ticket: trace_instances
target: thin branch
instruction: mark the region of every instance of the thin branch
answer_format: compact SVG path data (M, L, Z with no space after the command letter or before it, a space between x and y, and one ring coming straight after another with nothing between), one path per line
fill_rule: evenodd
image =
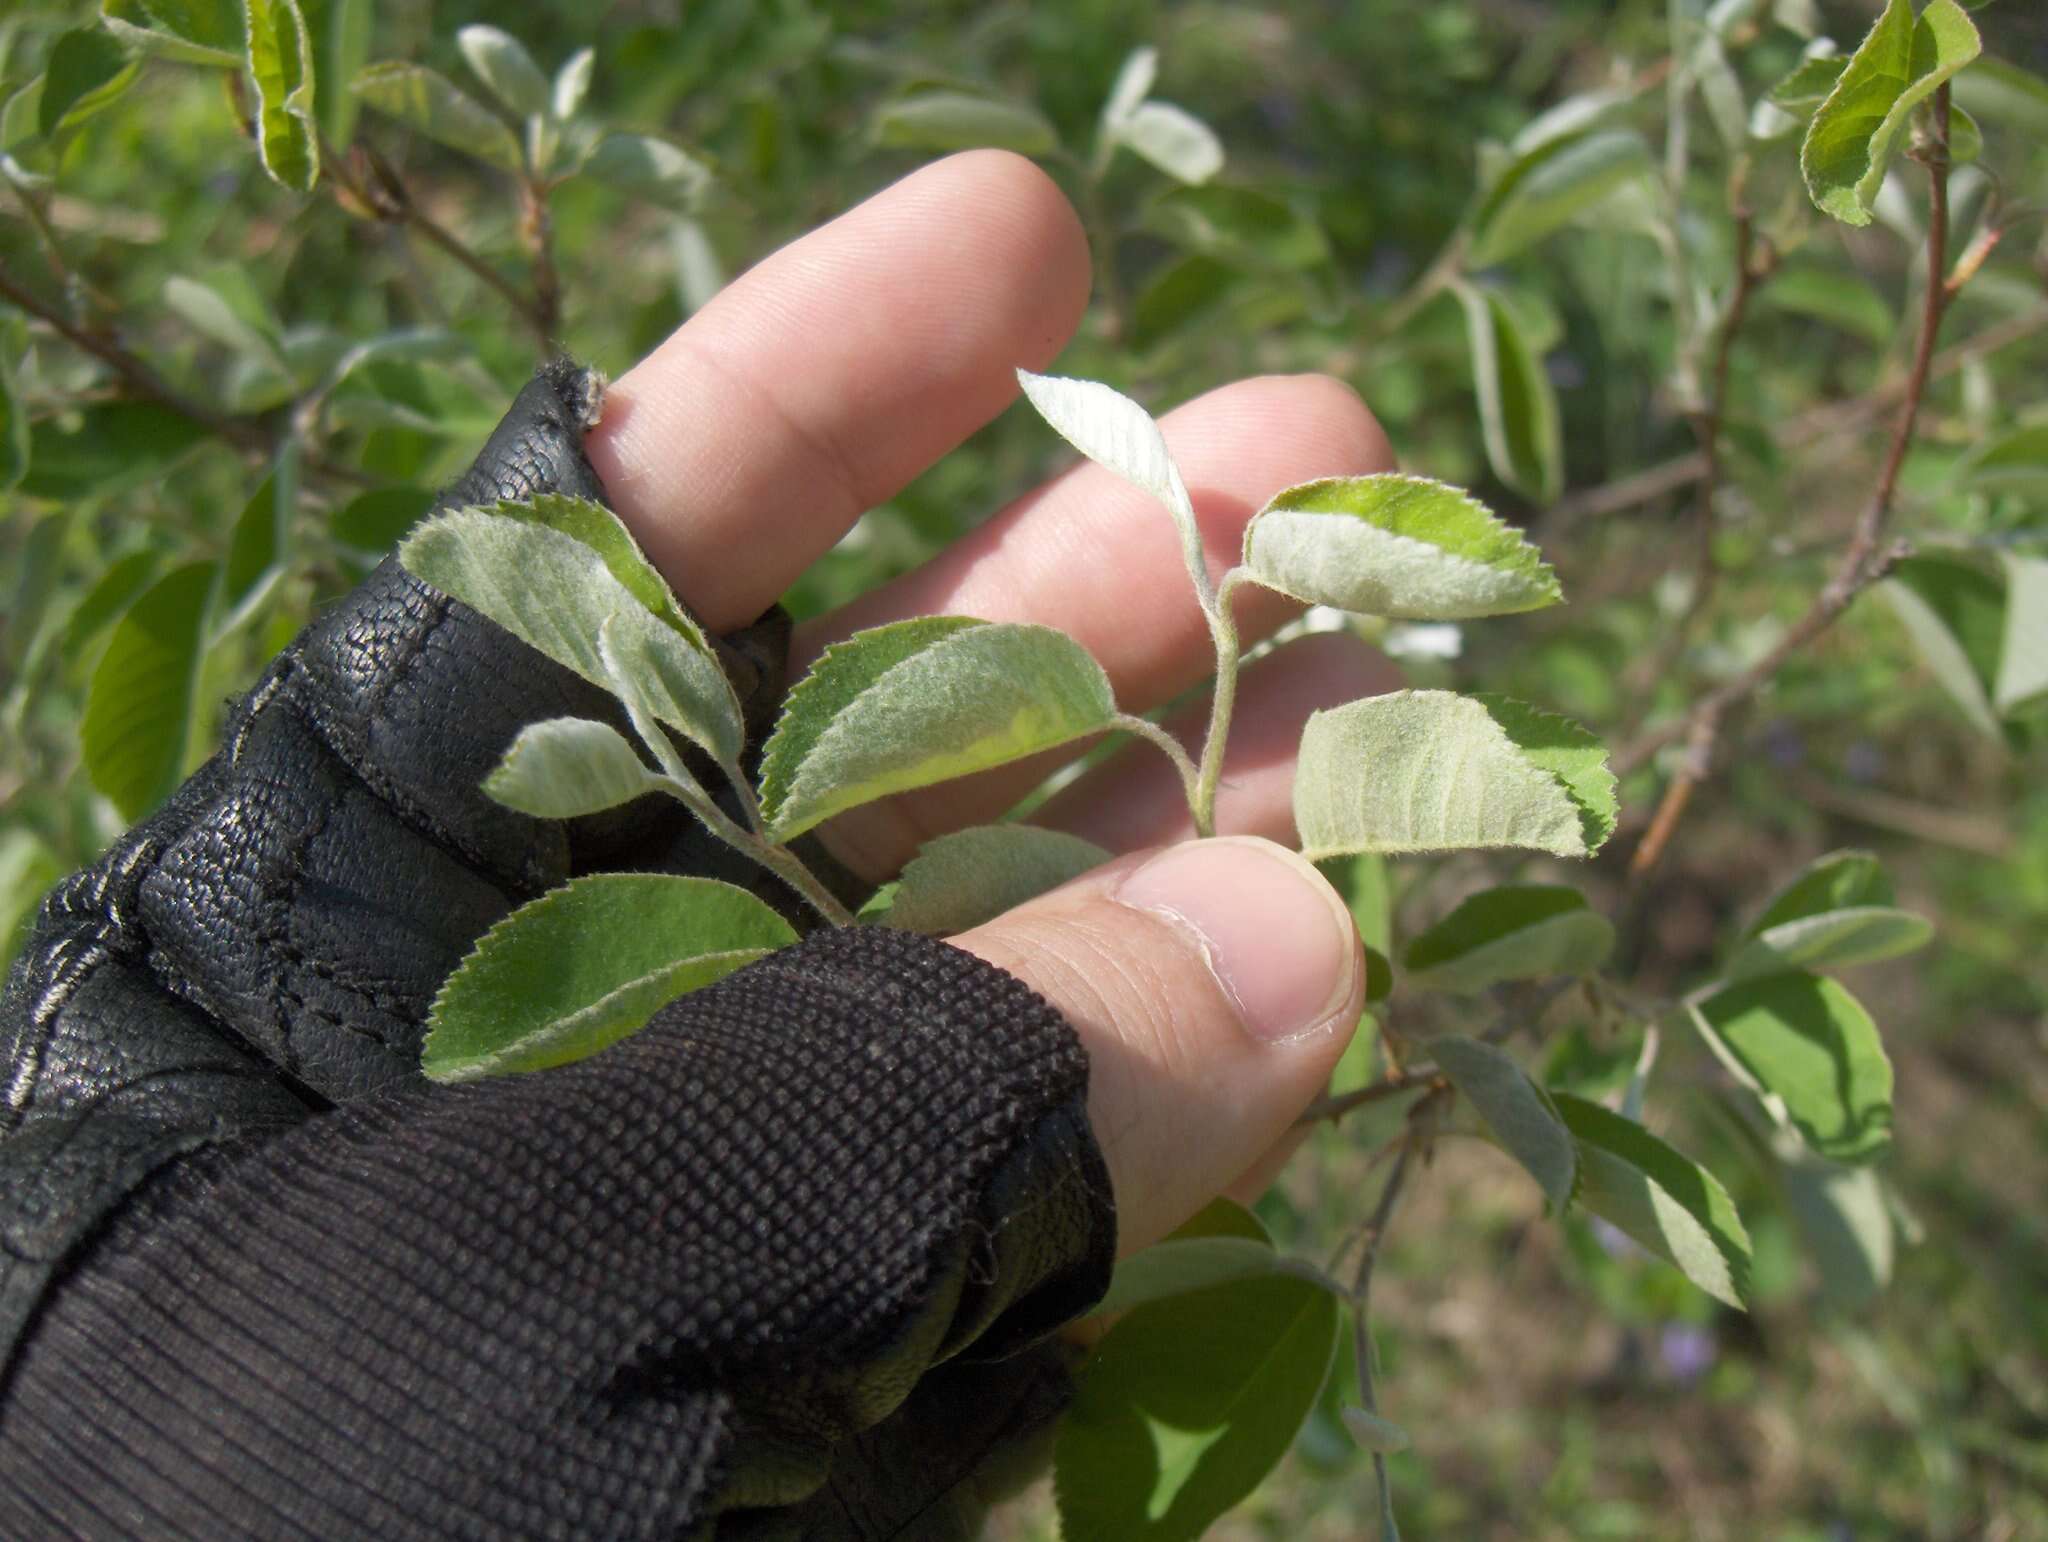
M1665 745L1683 736L1688 740L1688 755L1669 787L1630 866L1631 879L1639 882L1653 868L1697 787L1710 773L1713 750L1726 714L1774 676L1792 655L1829 629L1859 594L1879 580L1908 552L1902 542L1880 548L1884 522L1890 510L1932 368L1935 340L1952 293L1947 282L1949 87L1943 85L1933 100L1934 141L1922 154L1930 179L1930 205L1927 231L1927 281L1920 331L1903 401L1874 490L1856 524L1839 566L1807 611L1762 659L1700 700L1686 719L1644 736L1615 759L1617 774L1635 769Z
M1341 1094L1328 1095L1311 1104L1296 1120L1296 1128L1306 1128L1327 1120L1335 1120L1362 1106L1421 1089L1449 1085L1432 1069L1422 1071L1396 1073L1381 1081Z
M1405 1134L1374 1211L1368 1221L1363 1235L1364 1245L1352 1292L1354 1353L1361 1406L1376 1418L1379 1414L1374 1375L1374 1360L1370 1316L1370 1292L1381 1249L1404 1189L1421 1133L1417 1128ZM1398 1535L1384 1453L1373 1451L1373 1464L1379 1502L1381 1542L1390 1542Z
M520 228L532 265L534 325L541 338L544 351L550 351L560 330L561 306L561 288L553 251L553 224L546 185L530 175L521 184Z
M1182 745L1162 727L1136 715L1119 713L1111 721L1111 727L1141 738L1157 746L1168 756L1182 780L1185 794L1191 810L1195 807L1198 789L1198 769Z

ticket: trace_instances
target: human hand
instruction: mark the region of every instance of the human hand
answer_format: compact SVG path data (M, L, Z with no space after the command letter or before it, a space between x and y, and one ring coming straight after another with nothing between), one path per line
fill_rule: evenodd
M996 151L949 158L912 176L752 269L612 387L585 448L618 512L711 631L730 630L760 613L854 521L1003 409L1017 395L1014 367L1044 368L1080 321L1091 275L1085 237L1061 193L1029 162ZM1157 1241L1219 1191L1256 1194L1285 1158L1292 1122L1323 1085L1359 1014L1365 981L1359 941L1339 897L1290 850L1293 749L1308 713L1398 684L1388 661L1346 636L1292 642L1250 672L1218 803L1219 839L1152 857L1151 849L1192 835L1177 775L1147 746L1124 751L1059 794L1036 817L1125 856L952 941L1031 984L1074 1024L1092 1059L1090 1118L1113 1176L1123 1252ZM1145 711L1202 678L1214 656L1167 518L1143 493L1086 464L1025 495L916 571L797 629L792 673L851 631L925 613L1055 625L1101 659L1126 710ZM1322 376L1245 380L1190 402L1163 420L1212 554L1235 553L1245 521L1278 489L1316 476L1367 474L1393 465L1385 436L1348 386ZM848 812L820 832L833 854L866 879L885 880L928 838L1000 815L1044 775L1044 763L1028 762ZM1238 608L1246 641L1275 630L1293 611L1287 600L1257 589ZM1168 727L1193 732L1206 713Z

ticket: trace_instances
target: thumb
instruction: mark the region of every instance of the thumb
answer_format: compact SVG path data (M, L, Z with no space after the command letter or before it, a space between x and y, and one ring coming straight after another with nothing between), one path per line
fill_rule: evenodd
M1166 1235L1285 1140L1297 1116L1319 1094L1358 1021L1366 978L1362 950L1345 903L1305 859L1271 842L1245 836L1185 843L1115 862L950 941L1020 978L1062 1011L1091 1055L1089 1118L1105 1153L1119 1212L1119 1252L1129 1253Z

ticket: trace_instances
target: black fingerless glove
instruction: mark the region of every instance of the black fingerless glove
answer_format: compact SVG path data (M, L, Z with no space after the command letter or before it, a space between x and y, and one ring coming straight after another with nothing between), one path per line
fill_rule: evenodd
M0 1535L968 1537L986 1461L1045 1425L1065 1387L1044 1333L1101 1294L1115 1237L1105 1171L1085 1120L1086 1061L1071 1031L1019 982L941 943L874 929L820 934L669 1007L644 1032L579 1065L460 1088L427 1087L416 1070L426 1004L479 933L514 907L575 873L614 868L701 873L740 882L800 920L800 903L663 798L568 823L532 820L491 803L477 786L526 722L570 714L622 722L610 699L387 560L353 597L306 629L230 716L222 751L157 813L49 897L0 1003L11 1082L0 1130L0 1343L12 1346L0 1402ZM444 506L553 490L602 496L579 442L594 401L590 376L559 364L531 383ZM779 612L723 644L756 744L780 697L787 624Z

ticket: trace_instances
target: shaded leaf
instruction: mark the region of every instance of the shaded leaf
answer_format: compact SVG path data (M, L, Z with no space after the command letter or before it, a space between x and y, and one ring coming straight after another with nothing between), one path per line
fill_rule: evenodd
M1996 125L2004 125L2036 139L2048 133L2048 80L2005 59L1982 55L1953 79L1953 98L1981 120Z
M1852 225L1867 225L1899 137L1914 108L1981 52L1981 39L1965 11L1952 0L1931 0L1916 22L1910 0L1892 0L1852 57L1808 126L1801 153L1801 166L1812 202L1825 213Z
M1180 245L1245 268L1269 271L1302 271L1329 261L1330 247L1322 228L1278 198L1251 188L1213 185L1173 187L1147 204L1142 220L1148 229Z
M1093 1310L1104 1313L1121 1313L1151 1302L1244 1279L1264 1277L1276 1273L1281 1260L1269 1241L1233 1236L1171 1238L1143 1249L1118 1263L1109 1290Z
M1540 503L1554 500L1562 489L1563 474L1561 423L1554 390L1540 360L1529 346L1512 311L1498 295L1459 280L1453 286L1465 314L1472 369L1489 463L1502 481Z
M485 24L472 24L458 29L456 43L473 73L502 106L518 117L548 114L551 108L551 86L521 41L504 30Z
M1241 1280L1150 1303L1128 1314L1101 1340L1080 1376L1076 1396L1061 1425L1055 1455L1055 1483L1063 1536L1070 1542L1190 1542L1254 1488L1279 1461L1314 1404L1333 1359L1338 1337L1338 1303L1326 1290L1290 1275Z
M496 802L538 818L567 819L602 811L633 800L661 784L626 739L610 725L589 719L561 718L532 723L522 730L497 767L484 779L483 788Z
M1575 1143L1547 1095L1507 1053L1480 1040L1448 1033L1428 1040L1427 1048L1439 1067L1471 1103L1501 1146L1530 1172L1555 1212L1561 1215L1571 1201L1578 1177Z
M1848 55L1822 54L1807 59L1767 91L1768 100L1785 111L1806 118L1816 111L1832 92L1849 62Z
M247 62L257 95L257 141L261 162L272 179L294 192L309 193L319 178L319 160L313 46L299 0L245 0L248 48Z
M624 191L673 209L684 210L695 208L713 181L710 168L670 142L650 136L633 134L611 134L598 143L580 167L581 173Z
M107 29L123 42L146 53L178 61L239 69L246 58L245 14L240 0L102 0L102 19Z
M0 493L5 493L21 483L27 474L31 463L32 443L30 419L17 394L13 359L5 347L0 347Z
M1791 1122L1814 1152L1831 1160L1857 1162L1873 1160L1890 1145L1893 1073L1875 1024L1854 997L1834 980L1802 972L1784 972L1736 983L1689 1007L1701 1035L1731 1069L1762 1095L1773 1114Z
M2048 424L2028 424L1988 440L1958 463L1957 476L1969 487L1990 491L2015 491L2038 495L2048 493Z
M1879 347L1887 346L1897 327L1897 309L1863 275L1838 265L1793 261L1783 264L1756 293L1756 301L1773 308L1807 316L1864 339Z
M1842 1167L1807 1157L1784 1164L1779 1171L1787 1205L1818 1267L1825 1297L1840 1310L1852 1310L1867 1303L1890 1282L1898 1240L1880 1178L1871 1168Z
M314 47L314 78L319 84L317 108L322 132L332 146L345 150L351 142L360 105L359 97L346 87L368 63L373 25L373 0L300 0Z
M158 568L158 554L150 549L128 553L108 566L68 617L59 646L65 657L74 659L116 619L150 583Z
M1554 1092L1553 1102L1579 1145L1580 1177L1577 1199L1586 1210L1605 1219L1637 1243L1676 1265L1694 1284L1719 1301L1736 1308L1745 1306L1752 1255L1750 1240L1732 1201L1718 1179L1637 1123L1571 1094Z
M430 1011L421 1067L434 1080L454 1083L507 1072L537 1070L586 1057L635 1031L665 1004L797 939L791 926L765 903L733 885L707 879L643 874L602 874L579 878L520 908L491 928L443 985Z
M1880 588L1932 674L1972 724L1988 736L2003 741L1992 699L2005 627L2005 596L1997 581L1971 563L1943 556L1917 556L1898 563Z
M1080 837L1036 826L1012 823L971 827L925 842L903 871L886 923L892 927L942 936L963 932L1066 882L1109 860L1112 853Z
M1588 822L1594 820L1571 783L1538 759L1571 763L1578 778L1591 786L1597 779L1577 767L1583 747L1518 744L1513 728L1565 723L1529 709L1526 721L1479 699L1447 692L1406 690L1314 713L1301 738L1293 805L1305 852L1312 860L1357 851L1416 852L1485 847L1523 847L1571 857L1589 854ZM1584 737L1596 758L1599 746L1584 731L1565 725ZM1612 803L1611 776L1605 796Z
M1419 477L1389 473L1309 482L1279 492L1245 528L1244 567L1259 583L1304 601L1367 614L1406 619L1461 619L1525 611L1556 603L1563 598L1553 572L1536 549L1479 502L1455 487Z
M284 570L288 554L298 488L296 450L288 445L275 468L250 498L233 527L221 585L222 634L244 621Z
M436 495L428 488L397 486L375 489L358 495L334 514L329 527L336 540L363 551L381 553L395 546L430 509Z
M1045 156L1058 148L1058 134L1051 122L1029 104L954 91L938 90L923 92L884 104L873 117L872 132L876 143L884 147L944 151L983 147L1005 148L1028 156Z
M24 940L43 894L62 876L64 870L46 844L29 830L18 827L0 833L0 978L4 976Z
M238 355L257 358L282 370L284 364L273 336L240 313L221 292L210 285L182 275L174 275L165 281L161 295L164 305L196 331Z
M523 158L518 140L503 120L429 67L389 60L369 67L354 77L353 90L371 106L444 145L509 171L520 171Z
M1469 256L1470 267L1481 268L1502 263L1568 225L1629 183L1653 177L1654 166L1646 144L1634 130L1597 129L1548 140L1510 163L1485 196L1473 222L1475 233Z
M1744 935L1753 938L1781 925L1828 912L1859 907L1885 907L1891 904L1894 890L1877 857L1868 851L1845 849L1819 857L1773 896Z
M1581 893L1566 886L1504 885L1471 896L1411 942L1403 962L1412 985L1473 995L1502 982L1588 973L1600 966L1612 949L1615 932L1605 917L1590 909Z
M1392 1454L1408 1449L1412 1441L1404 1429L1381 1416L1356 1405L1346 1405L1341 1411L1342 1423L1363 1450L1378 1454Z
M791 693L761 761L761 802L771 837L783 842L844 809L894 793L988 769L1108 728L1116 710L1109 682L1098 663L1074 640L1048 627L987 623L959 617L930 617L866 630L829 649Z
M82 758L93 783L130 822L148 812L177 785L185 767L204 628L217 575L216 564L201 561L174 569L145 591L122 617L92 677L81 732Z
M209 437L207 428L168 408L146 401L116 401L89 405L78 411L73 428L53 417L31 425L31 459L19 487L28 494L63 500L111 495L161 475L170 464Z
M1883 906L1863 906L1822 912L1773 925L1749 939L1738 951L1727 970L1733 980L1789 969L1829 969L1894 957L1923 947L1934 935L1930 921L1912 912Z
M45 137L53 136L62 128L72 126L112 103L132 82L140 68L113 34L101 27L80 27L62 33L49 49L38 106L37 130Z
M1145 351L1213 313L1243 280L1242 273L1216 258L1197 253L1167 263L1147 279L1131 304L1130 343L1133 348Z
M546 496L529 505L506 503L440 515L419 527L400 547L401 561L415 575L477 610L559 663L606 689L614 688L598 649L598 631L612 617L621 649L656 715L728 766L736 762L742 739L741 714L731 686L707 644L608 510L583 500Z

